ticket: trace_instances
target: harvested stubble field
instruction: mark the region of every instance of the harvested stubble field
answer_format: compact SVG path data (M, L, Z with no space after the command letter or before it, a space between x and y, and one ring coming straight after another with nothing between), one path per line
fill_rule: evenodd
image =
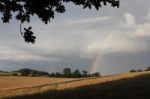
M61 81L65 81L67 79L65 78L55 78L41 77L19 77L15 76L17 77L13 76L15 77L11 76L12 77L8 76L9 77L5 76L4 77L0 77L0 90L6 90L18 88L22 88L36 86L45 84L55 82Z
M148 94L150 91L150 72L143 72L139 73L130 73L115 75L105 77L97 78L77 79L76 81L75 79L71 80L59 80L57 81L62 83L46 84L42 86L25 88L10 90L4 90L1 92L1 96L10 96L10 98L15 99L82 99L86 98L91 99L110 99L110 97L113 99L145 99L150 98L150 95ZM17 96L17 95L21 95L22 96ZM34 84L31 85L35 86ZM40 78L43 79L45 78ZM54 77L53 80L54 82Z
M20 95L24 94L33 93L37 92L40 86L44 86L50 83L61 82L68 80L72 80L68 78L56 78L40 77L19 77L15 76L17 77L13 76L0 76L0 99L1 97L10 96Z

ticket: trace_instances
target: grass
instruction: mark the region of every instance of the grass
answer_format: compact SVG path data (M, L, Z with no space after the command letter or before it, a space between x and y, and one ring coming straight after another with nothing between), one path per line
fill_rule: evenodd
M128 76L130 75L134 75L136 74L136 76L132 76L128 77L122 75L118 75L110 77L106 77L105 80L107 79L107 81L100 83L87 84L81 85L83 86L72 87L67 89L67 88L63 90L55 90L43 91L43 92L19 96L10 97L4 98L7 99L150 99L150 73L146 73L138 75L139 73L136 73L132 74L127 74ZM98 78L96 79L91 79L91 81L99 81L105 78ZM120 77L119 79L115 79L115 77ZM84 83L86 82L80 81L80 83ZM74 82L74 84L77 84L79 82ZM90 80L89 79L88 83L90 82ZM114 80L111 79L113 78ZM83 80L86 81L88 80ZM69 82L68 84L70 84ZM109 80L110 79L112 80Z

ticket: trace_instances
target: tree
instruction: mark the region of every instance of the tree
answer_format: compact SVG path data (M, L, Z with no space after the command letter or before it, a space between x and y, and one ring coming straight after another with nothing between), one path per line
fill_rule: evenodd
M142 72L144 71L140 69L138 70L136 71L138 72Z
M13 74L12 72L12 76L18 76L18 74L14 72Z
M76 69L72 74L73 77L80 78L81 76L80 70Z
M92 74L92 77L100 77L102 75L98 72L96 72Z
M58 72L56 72L55 77L62 77L62 74Z
M133 73L137 71L133 69L128 72Z
M150 71L150 67L147 67L148 68L144 70L146 71Z
M90 8L94 7L98 10L104 5L111 4L112 7L119 7L119 1L117 0L0 0L0 12L2 16L1 18L4 24L5 23L9 23L10 19L12 19L14 15L15 17L19 22L20 20L20 31L21 35L24 39L26 42L30 43L34 43L36 38L33 34L32 30L31 32L32 27L26 28L24 28L24 32L22 32L22 24L25 22L30 22L31 16L37 15L40 20L46 24L50 22L51 19L54 19L55 13L64 13L65 11L65 3L67 3L72 2L73 4L83 6L83 9L87 8L92 9Z
M70 77L71 75L71 69L69 68L65 68L64 67L63 72L64 77Z
M82 76L85 77L87 77L88 76L88 72L85 70L82 71Z

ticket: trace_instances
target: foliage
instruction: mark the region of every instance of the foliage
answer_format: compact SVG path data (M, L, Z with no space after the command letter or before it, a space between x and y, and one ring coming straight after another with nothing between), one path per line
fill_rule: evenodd
M81 74L81 71L78 69L76 69L72 72L71 68L64 68L62 73L58 72L54 73L49 73L44 71L40 71L26 68L21 69L16 71L8 72L3 71L3 73L2 71L0 75L5 74L5 75L18 76L34 77L46 76L49 77L57 77L62 78L60 77L65 78L63 77L70 78L76 78L91 77L97 77L101 76L99 72L98 72L91 74L87 74L89 73L85 70L84 69Z
M77 69L72 73L72 77L78 78L81 77L81 74L79 70Z
M150 71L150 67L147 67L148 68L144 70L146 71Z
M98 72L96 72L92 74L92 77L100 77L102 75Z
M39 19L46 24L50 22L52 18L53 19L54 19L55 13L64 13L65 11L65 4L71 2L76 5L79 5L83 7L83 9L85 8L89 8L90 10L93 6L94 7L98 10L104 5L111 4L112 7L119 7L119 1L117 0L0 0L0 14L2 15L1 20L2 18L3 23L9 23L10 20L15 16L16 19L21 22L20 27L20 31L23 38L24 38L26 42L30 43L34 43L36 38L37 37L33 36L33 32L31 32L31 28L29 26L28 30L26 27L24 34L21 30L21 27L22 23L27 22L29 23L31 19L31 16L35 16L34 15L38 16Z
M16 73L12 73L12 76L18 76L18 74Z
M144 71L140 69L138 70L136 71L138 72L142 72Z
M133 73L137 71L133 69L128 72Z
M65 68L64 67L63 72L64 77L71 77L71 69L69 68Z
M21 76L34 76L32 77L37 76L49 76L49 73L43 71L39 71L25 68L23 69L19 69L21 70L15 71L21 74Z
M82 76L85 77L89 76L88 75L88 71L84 70L82 72Z
M64 77L75 78L88 77L98 77L102 75L98 72L91 74L87 74L89 73L85 70L82 71L82 74L79 69L75 69L72 73L71 70L71 68L64 68L62 76L60 73L61 76L59 77ZM53 75L56 76L56 74Z

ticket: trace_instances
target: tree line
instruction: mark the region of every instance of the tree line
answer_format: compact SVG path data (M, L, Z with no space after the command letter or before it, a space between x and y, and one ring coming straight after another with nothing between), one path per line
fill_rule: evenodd
M150 71L150 66L148 67L144 70L138 69L139 70L132 69L129 71L130 73L137 72Z
M0 71L0 75L1 74L9 76L18 76L33 77L39 77L43 76L50 77L60 77L64 78L62 77L69 78L77 78L92 77L99 77L102 75L98 72L92 73L91 74L87 72L89 71L85 70L80 71L79 69L75 69L73 72L71 68L64 68L62 72L60 73L61 72L49 73L44 71L40 71L26 68L22 69L16 71L8 72Z
M62 72L62 73L57 72L55 73L51 73L50 76L53 77L62 77L73 78L77 78L90 77L99 77L102 75L98 72L93 73L91 74L87 72L89 71L85 70L80 71L79 69L75 69L73 72L71 68L64 68Z

